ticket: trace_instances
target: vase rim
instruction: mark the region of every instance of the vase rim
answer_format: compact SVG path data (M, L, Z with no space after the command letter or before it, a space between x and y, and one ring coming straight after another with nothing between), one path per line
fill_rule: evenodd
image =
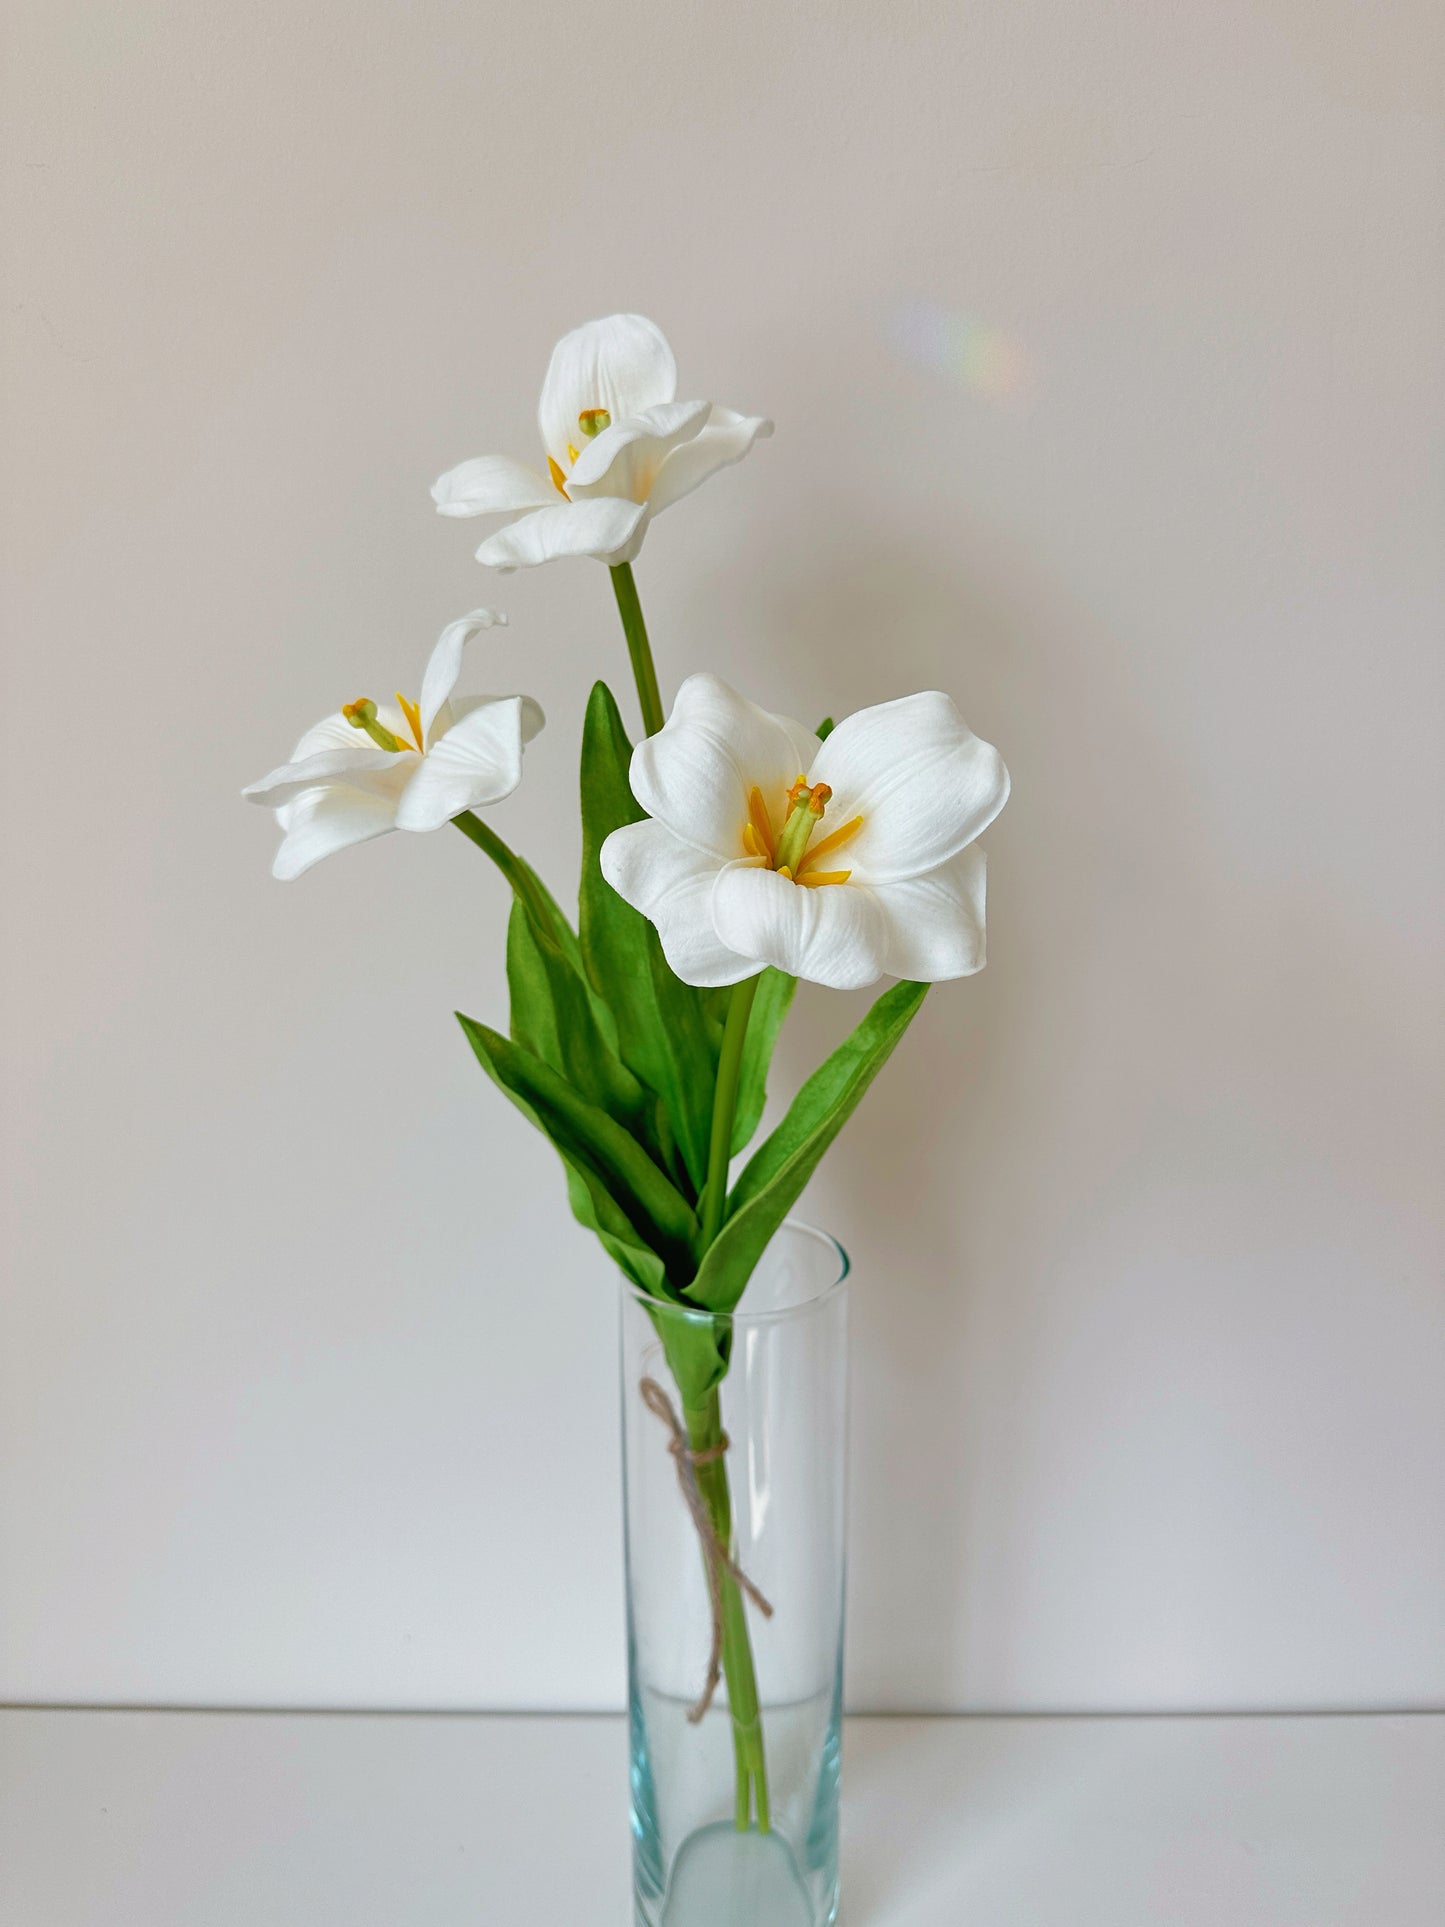
M712 1312L701 1306L687 1306L670 1299L660 1299L624 1277L620 1281L622 1289L646 1310L663 1310L681 1318L754 1328L800 1320L818 1313L842 1293L851 1271L851 1259L841 1242L830 1233L801 1219L789 1218L784 1220L775 1238L785 1232L800 1235L813 1243L825 1246L835 1255L836 1271L827 1284L812 1295L793 1304L774 1309L753 1311L746 1309L746 1288L739 1307L730 1312Z

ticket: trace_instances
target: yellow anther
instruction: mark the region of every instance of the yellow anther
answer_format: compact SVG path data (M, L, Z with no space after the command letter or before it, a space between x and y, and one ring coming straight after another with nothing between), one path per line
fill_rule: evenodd
M788 881L794 881L793 872L789 866L783 864L776 872L779 876Z
M860 814L809 847L805 868L810 868L823 856L833 853L853 838L862 826L864 818Z
M419 705L405 697L401 692L396 692L396 700L411 730L418 752L424 754L425 749Z
M555 487L564 499L568 499L565 485L566 477L561 467L549 453L547 457L550 477ZM575 452L573 458L575 460Z
M579 457L580 450L569 441L568 446L568 453L570 462L575 465Z
M749 794L749 828L754 836L756 847L752 853L765 856L771 867L775 859L776 841L770 813L760 788L754 785Z
M811 888L845 883L851 876L852 870L818 872L810 869L805 872L800 872L795 880L804 887Z

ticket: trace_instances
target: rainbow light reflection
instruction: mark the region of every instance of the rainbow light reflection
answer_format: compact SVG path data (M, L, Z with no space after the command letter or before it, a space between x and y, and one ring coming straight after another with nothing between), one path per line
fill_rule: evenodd
M980 398L1003 406L1027 402L1033 390L1033 371L1027 351L1016 339L969 314L951 311L931 302L915 301L900 307L894 315L890 332L894 343L908 359L956 382Z

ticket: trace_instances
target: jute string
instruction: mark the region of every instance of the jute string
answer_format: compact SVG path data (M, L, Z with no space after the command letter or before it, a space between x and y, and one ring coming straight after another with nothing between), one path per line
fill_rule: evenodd
M669 1430L668 1449L675 1461L679 1485L701 1544L710 1597L712 1629L706 1680L702 1694L688 1712L689 1722L699 1723L710 1706L720 1679L723 1638L723 1575L731 1577L765 1617L771 1617L774 1608L733 1559L728 1549L721 1541L700 1488L696 1467L721 1460L731 1444L725 1430L715 1445L694 1451L665 1388L650 1376L640 1380L640 1392L645 1405Z

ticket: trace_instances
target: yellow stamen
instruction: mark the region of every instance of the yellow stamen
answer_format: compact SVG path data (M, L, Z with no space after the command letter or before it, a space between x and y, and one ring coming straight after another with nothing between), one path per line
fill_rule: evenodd
M579 457L580 452L577 447L569 442L568 447L569 461L575 465Z
M810 847L803 868L811 868L819 858L837 850L854 837L863 824L863 817L859 815Z
M565 484L566 479L565 474L561 467L549 453L547 457L550 477L554 485L564 498L568 500Z
M775 834L767 805L760 788L754 786L749 793L749 825L759 846L753 853L766 856L770 866L774 863L776 852Z
M777 870L776 874L788 881L794 881L793 872L789 866L783 865Z
M405 697L400 692L396 692L396 699L411 730L418 752L425 754L425 745L422 731L419 705Z
M809 871L805 873L801 870L795 880L804 887L811 888L845 883L851 876L852 870L841 870L824 872Z

